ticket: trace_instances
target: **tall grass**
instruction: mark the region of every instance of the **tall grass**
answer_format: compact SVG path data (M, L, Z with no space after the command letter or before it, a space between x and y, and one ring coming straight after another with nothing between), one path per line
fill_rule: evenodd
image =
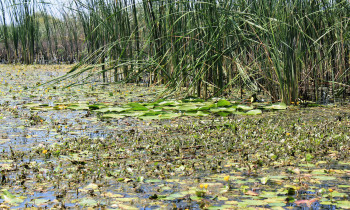
M325 0L321 1L309 0L284 1L244 0L180 0L176 1L164 0L144 0L140 1L130 0L74 0L70 11L64 10L63 19L47 18L45 23L47 37L49 42L61 42L63 46L63 53L67 52L77 57L85 50L89 53L65 76L56 81L81 74L102 76L104 82L113 81L136 82L141 79L149 83L167 85L169 92L179 91L205 98L226 94L234 90L248 89L253 92L261 90L270 95L273 100L280 100L288 104L296 101L300 98L319 101L329 94L333 96L346 95L349 91L350 50L349 45L350 2L346 0ZM29 10L29 14L12 11L16 16L25 17L32 22L18 22L16 18L12 18L12 29L28 24L27 30L36 32L35 11ZM23 36L24 32L19 32L21 46L25 44L31 49L32 41L26 41ZM15 36L5 35L4 45L12 40L15 46ZM9 27L2 23L2 34L11 34ZM25 35L27 39L36 41L35 37ZM79 37L84 37L85 44L79 42ZM49 45L58 50L58 43ZM51 56L59 54L50 49ZM62 60L69 60L67 53L66 57L62 56ZM77 28L82 28L82 35ZM22 10L27 11L23 6Z
M60 8L58 13L57 8L47 3L35 0L5 0L0 3L1 20L0 25L3 43L6 49L6 55L1 55L6 58L7 62L19 62L29 64L40 62L53 62L68 61L72 62L79 57L79 52L81 52L84 46L82 41L83 37L79 34L81 26L76 20L76 14L65 8ZM60 13L59 17L52 16L52 14L58 14Z

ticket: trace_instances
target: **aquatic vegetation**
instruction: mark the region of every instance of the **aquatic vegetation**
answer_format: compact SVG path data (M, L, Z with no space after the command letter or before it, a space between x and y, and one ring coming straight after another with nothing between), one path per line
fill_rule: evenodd
M135 85L95 86L92 92L90 84L65 89L59 86L30 88L37 80L37 71L33 69L21 70L27 73L25 77L11 79L11 75L17 73L16 66L0 66L0 81L6 77L6 83L0 83L0 90L3 94L0 100L0 144L2 152L0 156L1 208L16 207L80 208L84 207L134 209L144 208L221 209L250 208L295 208L299 207L324 208L349 208L350 144L349 138L350 112L349 106L291 107L280 111L281 104L271 105L279 107L275 111L263 108L272 104L236 104L234 99L203 101L196 99L176 99L156 100L153 92L162 91L159 87L146 88ZM51 78L49 72L63 73L60 70L42 68L41 82ZM246 114L255 110L262 111L257 115ZM221 116L220 112L230 113L225 117ZM238 111L245 114L232 114ZM114 117L101 117L108 114Z

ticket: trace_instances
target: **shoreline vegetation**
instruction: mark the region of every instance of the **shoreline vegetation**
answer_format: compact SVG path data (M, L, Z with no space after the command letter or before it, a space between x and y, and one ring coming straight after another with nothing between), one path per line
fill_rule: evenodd
M255 92L261 91L270 96L274 102L279 100L288 105L303 100L318 102L333 101L337 98L345 98L349 96L350 49L349 42L350 32L349 28L350 4L348 0L324 1L305 0L291 1L238 0L172 1L165 0L155 1L145 0L141 1L129 0L122 1L102 0L74 0L68 5L63 6L47 4L36 0L1 0L0 9L2 16L0 23L0 57L3 62L32 64L50 61L77 63L64 78L68 78L83 74L83 78L102 76L105 83L118 82L137 82L141 80L151 84L164 84L168 89L168 94L185 90L185 94L207 99L225 95L233 89L249 90Z

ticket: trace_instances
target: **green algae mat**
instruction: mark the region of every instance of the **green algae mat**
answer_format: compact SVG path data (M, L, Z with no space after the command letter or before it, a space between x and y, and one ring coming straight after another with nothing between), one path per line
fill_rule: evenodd
M252 209L260 208L273 209L350 209L350 175L350 139L349 135L350 121L350 106L306 107L264 103L243 104L233 98L204 100L191 97L159 100L155 97L163 91L163 87L148 87L133 84L121 85L104 85L97 80L85 81L84 85L65 88L71 81L49 86L32 87L64 74L70 66L38 66L0 65L0 148L2 152L0 158L0 204L0 208L57 208L158 209Z

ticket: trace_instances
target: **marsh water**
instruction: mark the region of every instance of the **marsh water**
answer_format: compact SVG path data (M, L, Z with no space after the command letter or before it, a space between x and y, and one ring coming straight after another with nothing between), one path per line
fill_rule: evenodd
M1 208L45 207L50 208L67 208L164 209L235 209L260 207L274 209L327 209L350 208L349 196L350 190L350 134L350 106L331 104L316 107L286 106L282 104L244 104L231 98L203 101L195 98L185 99L177 98L160 100L155 96L163 91L163 87L146 87L134 84L120 84L102 85L95 81L83 85L66 88L70 80L52 85L40 85L66 72L70 66L36 66L0 65L0 124Z

